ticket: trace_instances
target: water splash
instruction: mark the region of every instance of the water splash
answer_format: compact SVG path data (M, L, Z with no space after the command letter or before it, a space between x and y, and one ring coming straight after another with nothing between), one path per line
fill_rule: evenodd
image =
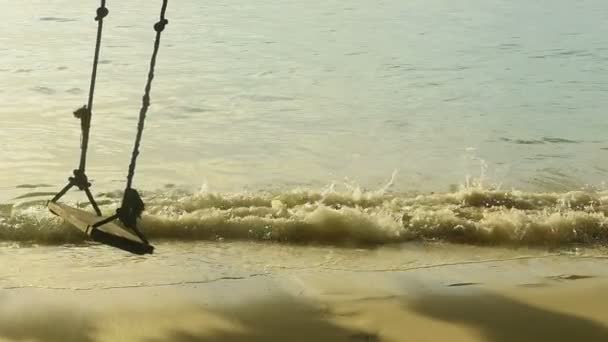
M398 173L394 172L389 182L376 190L365 190L349 180L342 184L333 183L322 189L299 188L288 191L220 193L210 191L206 185L194 194L171 188L144 194L148 206L141 225L151 240L168 239L189 241L204 240L247 240L305 244L328 244L346 246L373 246L411 241L429 240L482 245L557 246L572 244L594 245L608 243L608 191L588 189L584 191L562 192L542 192L504 191L491 187L486 187L482 181L469 180L458 191L445 193L417 194L390 193L389 189ZM32 201L23 203L2 205L0 212L0 241L56 244L84 242L84 238L79 232L47 212L40 202ZM109 192L103 202L103 210L110 215L119 203L121 197Z

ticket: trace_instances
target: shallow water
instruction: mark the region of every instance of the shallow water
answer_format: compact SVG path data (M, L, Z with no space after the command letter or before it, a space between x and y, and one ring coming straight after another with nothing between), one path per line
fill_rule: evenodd
M144 194L147 207L140 226L152 240L197 241L237 241L272 242L295 245L319 245L372 248L410 242L444 241L471 245L554 248L561 250L579 247L592 248L608 244L607 192L535 193L531 192L487 190L476 188L464 188L456 192L424 195L411 195L378 191L362 191L357 187L347 190L333 185L322 191L302 190L271 192L216 193L205 190L193 193L178 189L168 189ZM2 206L0 214L0 240L15 243L53 244L84 243L86 239L81 232L51 214L44 206L46 199L33 191L27 196ZM114 213L122 198L120 191L97 195L102 211L107 215ZM78 194L74 193L64 199L73 206L90 209L88 203L75 199Z
M605 119L608 49L608 5L603 1L552 1L550 6L519 0L510 2L473 0L464 5L450 1L337 1L284 3L276 0L210 3L190 0L169 4L170 24L164 34L135 186L144 190L149 209L142 225L152 239L265 241L346 246L375 246L413 241L445 241L469 244L570 248L599 246L608 243L604 182L608 173L608 124ZM0 42L0 166L0 241L41 244L83 243L83 237L45 211L42 205L64 182L78 160L79 124L70 113L86 101L95 31L95 2L32 1L5 3ZM95 191L108 214L118 205L116 191L123 187L153 35L151 28L160 9L152 2L109 2L110 15L106 20L88 164ZM72 204L85 198L75 192L66 198Z
M281 189L297 186L319 187L347 177L368 188L384 184L394 170L400 171L394 187L405 191L447 191L451 185L462 183L467 175L483 176L490 182L529 191L568 191L588 184L600 187L608 172L605 108L608 83L608 33L604 23L608 17L606 1L552 1L550 6L526 1L470 1L465 5L449 1L354 1L293 2L273 1L209 3L189 0L169 5L170 24L163 38L151 108L136 180L139 186L155 190L168 183L198 187L203 183L222 191ZM47 1L30 0L5 4L0 43L0 109L1 133L0 186L5 194L19 184L61 184L77 164L79 127L71 112L85 102L96 26L92 19L97 2ZM153 35L151 28L159 10L155 2L110 2L104 37L91 142L89 173L101 191L120 189L125 176Z
M16 246L0 248L0 260L3 266L0 289L5 290L32 289L85 291L142 288L166 288L212 284L217 282L255 279L293 282L294 278L318 277L336 280L337 274L346 277L366 277L383 274L383 277L407 278L410 273L427 287L457 287L480 281L491 286L506 281L509 285L534 282L549 283L606 276L605 269L600 266L604 257L595 250L581 250L571 253L542 251L535 249L494 249L469 246L452 246L440 244L413 243L375 250L326 247L305 247L265 243L237 242L204 242L200 243L162 242L157 244L156 254L151 256L136 256L121 252L106 246ZM289 289L297 294L298 289Z

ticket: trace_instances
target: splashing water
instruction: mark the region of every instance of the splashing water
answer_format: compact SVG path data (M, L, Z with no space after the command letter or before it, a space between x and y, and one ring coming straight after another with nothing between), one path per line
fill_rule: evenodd
M396 170L388 183L377 190L366 190L349 180L340 185L333 183L322 189L297 188L290 191L221 193L210 191L205 183L198 192L191 193L178 189L144 193L148 207L140 226L152 240L166 239L186 241L207 240L246 240L301 244L325 244L347 246L374 246L412 241L442 241L467 244L494 245L559 246L571 244L595 245L608 243L608 191L590 189L583 191L534 193L514 190L504 192L495 187L484 188L483 179L468 179L457 192L418 194L392 193L391 188L397 174ZM19 203L5 204L0 207L0 240L7 242L26 242L52 244L81 243L85 238L77 231L50 214L37 200ZM120 192L100 194L102 211L112 213L120 202ZM74 203L82 208L88 204Z

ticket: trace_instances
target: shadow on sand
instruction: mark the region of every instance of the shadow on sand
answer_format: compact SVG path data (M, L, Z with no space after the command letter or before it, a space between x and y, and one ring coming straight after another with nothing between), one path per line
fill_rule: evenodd
M485 292L471 295L432 295L423 296L407 304L407 308L429 317L452 323L463 324L478 330L488 342L537 341L549 341L553 342L566 341L599 341L608 341L608 327L588 319L568 314L553 312L498 295Z
M212 313L218 315L240 327L239 329L232 329L209 331L202 333L195 333L177 330L162 339L154 339L149 342L173 341L178 342L245 342L290 341L297 342L301 341L332 342L375 342L380 341L376 335L364 331L354 330L339 326L329 321L329 314L322 309L311 304L286 296L275 296L268 299L244 303L241 305L218 309Z
M268 298L243 302L237 305L212 308L199 306L191 307L194 311L186 316L188 324L169 325L157 334L145 336L146 328L167 321L162 315L172 313L164 310L150 313L153 320L147 322L137 317L126 317L127 321L134 321L134 325L118 325L128 332L143 332L140 338L148 342L172 341L179 342L259 342L263 341L376 342L381 340L375 330L359 330L337 324L332 319L336 313L314 303L284 295L274 295ZM482 292L477 294L459 295L421 295L403 302L403 309L437 320L466 326L477 330L486 342L536 341L567 342L576 341L608 341L608 328L592 320L574 315L551 311L488 292ZM94 315L71 310L58 309L36 305L21 305L17 307L10 305L0 305L0 339L15 341L51 342L68 341L92 342L103 335L104 329L116 329L116 327L98 325ZM417 324L404 317L404 321L394 316L399 335L402 330L403 341L408 341L409 324ZM432 337L435 332L429 331L424 333ZM398 308L401 299L395 298ZM225 323L214 325L213 320Z
M171 330L162 332L160 336L146 339L151 342L169 341L180 342L205 341L223 341L227 342L240 341L265 341L372 342L378 341L376 335L362 331L345 328L331 322L327 312L314 304L283 295L273 295L272 297L251 301L246 301L241 304L216 308L200 307L193 308L201 315L194 314L190 317L202 317L195 321L195 330L178 325ZM104 320L94 314L66 308L61 308L43 303L19 300L14 302L0 301L0 340L38 342L93 342L103 337L104 329L125 329L125 324L118 327L103 326ZM134 321L133 327L126 326L127 331L117 333L129 336L131 332L145 331L147 324L162 324L163 318L160 322L141 320L136 317L124 317L128 321ZM218 318L232 324L219 328L206 318ZM145 341L143 333L138 341ZM161 317L164 312L160 311L156 317ZM186 306L184 312L191 312Z
M93 320L89 316L73 310L54 308L46 308L35 305L30 305L27 309L22 306L16 309L10 306L4 306L0 307L0 339L12 341L45 342L94 342L93 336L96 331Z

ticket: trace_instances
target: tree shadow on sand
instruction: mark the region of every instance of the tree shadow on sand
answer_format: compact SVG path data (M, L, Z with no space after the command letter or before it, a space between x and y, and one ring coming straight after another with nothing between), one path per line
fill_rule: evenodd
M95 332L93 321L89 316L76 311L65 309L42 307L33 304L29 306L12 307L4 305L0 308L0 339L4 339L12 341L45 342L94 342L93 335Z
M565 341L599 341L608 341L608 327L585 318L563 313L553 312L498 295L489 293L471 295L429 295L423 296L407 304L408 308L412 309L421 314L439 320L467 325L479 330L482 335L490 342L535 341L550 341L554 342Z
M236 324L240 329L228 329L198 333L194 333L187 331L174 331L170 335L158 340L150 340L150 342L170 341L181 342L257 342L278 341L307 342L311 341L322 342L375 342L380 341L376 335L367 332L345 328L328 321L328 313L314 305L286 296L281 295L270 299L244 303L240 305L219 309L212 313Z

